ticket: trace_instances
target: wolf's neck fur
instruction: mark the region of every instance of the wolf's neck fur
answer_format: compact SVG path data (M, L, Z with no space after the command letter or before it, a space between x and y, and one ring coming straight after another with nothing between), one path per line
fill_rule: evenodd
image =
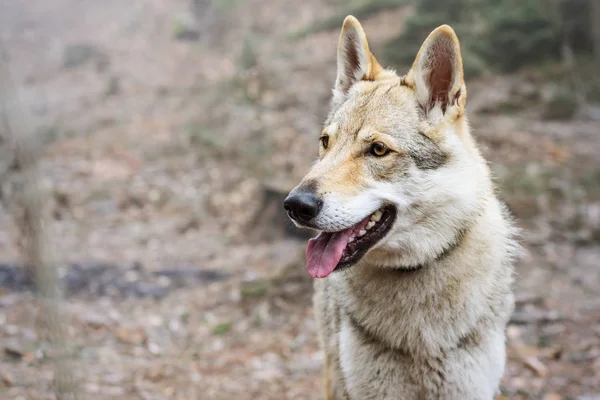
M494 330L501 329L512 310L512 304L503 303L509 296L498 292L510 290L512 275L511 263L516 249L512 239L513 229L503 212L503 208L494 197L488 201L482 213L465 232L459 243L444 256L411 273L400 274L388 268L375 268L371 266L359 265L337 276L335 280L344 294L340 307L349 317L349 321L357 324L385 347L410 353L429 353L421 356L432 356L456 347L460 340L475 330L481 330L482 325ZM497 319L489 319L490 307ZM495 302L489 299L500 299Z
M403 264L397 266L387 267L386 268L399 273L405 272L409 273L418 271L431 265L439 263L444 259L449 256L462 245L465 238L470 229L472 224L475 221L470 221L469 223L465 223L463 227L456 229L454 234L448 239L446 244L442 246L441 250L436 254L431 256L429 260L421 263L409 265ZM477 214L474 219L477 219Z

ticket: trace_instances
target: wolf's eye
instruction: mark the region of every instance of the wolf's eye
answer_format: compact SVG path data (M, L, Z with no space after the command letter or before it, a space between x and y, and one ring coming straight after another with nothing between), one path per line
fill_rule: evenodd
M323 136L321 136L319 140L324 150L326 150L328 147L329 137L325 135Z
M371 145L370 151L374 156L381 157L387 155L389 152L389 148L384 144L380 142L376 142Z

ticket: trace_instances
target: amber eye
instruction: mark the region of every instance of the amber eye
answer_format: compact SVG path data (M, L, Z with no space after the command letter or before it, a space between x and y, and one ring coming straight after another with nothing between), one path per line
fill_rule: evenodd
M323 136L321 136L319 140L324 150L326 150L328 147L329 137L325 135Z
M374 156L380 157L384 156L389 153L389 149L387 146L380 142L376 142L371 145L370 151Z

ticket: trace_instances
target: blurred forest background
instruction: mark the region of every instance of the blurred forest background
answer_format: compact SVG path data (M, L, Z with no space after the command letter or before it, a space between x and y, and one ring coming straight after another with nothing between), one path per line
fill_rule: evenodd
M311 307L312 283L303 267L307 233L293 230L282 211L282 198L302 177L317 154L317 141L334 81L337 38L344 17L351 13L362 21L375 54L383 64L406 73L423 39L436 25L453 25L461 39L469 94L467 102L474 133L493 170L501 192L524 231L525 254L517 267L517 307L508 329L508 364L501 388L506 399L600 399L600 63L600 0L285 0L30 0L26 2L0 0L1 73L0 122L0 397L4 399L55 399L72 390L85 399L315 399L321 396L321 361ZM55 304L36 296L26 256L25 178L30 167L38 172L49 265L56 265L64 301ZM38 162L31 167L19 157L14 139L26 134L40 147ZM48 303L62 311L61 339L46 333Z

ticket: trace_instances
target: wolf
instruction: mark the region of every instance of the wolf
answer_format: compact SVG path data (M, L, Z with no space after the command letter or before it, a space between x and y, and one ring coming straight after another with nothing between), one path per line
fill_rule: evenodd
M411 399L490 400L498 394L505 366L505 329L515 304L512 289L514 265L519 253L518 229L503 203L498 200L489 168L481 154L470 131L466 113L466 91L459 40L450 25L439 26L426 38L409 72L402 76L382 67L371 52L363 28L357 19L349 15L344 21L337 48L337 74L328 117L318 139L319 159L284 201L285 210L297 226L315 229L321 233L309 241L306 254L308 274L315 279L314 305L320 345L324 353L324 379L326 400Z

